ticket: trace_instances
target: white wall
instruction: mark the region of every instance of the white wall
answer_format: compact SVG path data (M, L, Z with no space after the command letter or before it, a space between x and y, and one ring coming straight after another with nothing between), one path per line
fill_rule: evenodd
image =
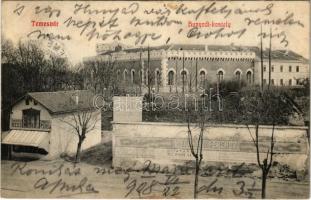
M22 112L23 110L32 108L38 110L40 110L40 120L50 120L51 118L51 116L47 110L41 104L37 103L37 105L34 105L34 101L29 101L29 105L26 105L26 102L24 98L23 100L22 100L13 106L11 116L11 118L16 119L22 119L23 114Z
M78 141L78 137L73 127L64 122L74 124L73 118L72 114L62 114L53 116L51 128L49 153L46 159L51 159L57 157L62 153L66 153L72 155L74 155L76 152ZM101 142L101 112L102 111L98 110L93 112L93 117L89 124L93 124L96 122L95 128L91 131L86 134L86 138L82 145L82 150L89 148L98 144ZM94 117L97 116L97 120L96 117Z
M290 61L279 60L281 61L276 60L272 60L271 65L275 66L274 67L274 71L271 74L271 79L274 79L274 85L280 86L280 79L283 79L283 82L284 86L289 86L289 79L292 79L292 86L298 85L296 83L296 79L302 79L309 78L309 67L308 63L306 63L299 61ZM264 71L264 77L262 78L266 79L266 82L268 82L269 76L269 64L267 60L264 60L263 64L266 68L266 71ZM261 75L260 62L260 61L256 62L256 68L258 68L258 72L259 74L255 77L260 79ZM299 72L296 72L296 66L299 66ZM291 72L289 72L289 66L293 67ZM283 66L283 71L282 73L279 66ZM259 83L260 83L261 80L255 81Z
M132 167L133 164L137 165L141 164L147 160L151 160L155 163L168 165L169 164L180 164L190 160L194 160L190 153L187 137L187 124L168 123L133 122L129 123L113 123L113 166ZM243 125L211 125L206 128L204 135L203 162L207 161L231 163L257 163L256 158L255 148L253 144L247 127ZM280 163L287 164L296 169L300 169L304 167L308 154L308 144L306 136L307 128L303 127L279 126L275 128L275 142L276 140L275 150L278 154L273 158ZM270 139L272 128L271 126L261 126L259 130L260 139L268 146L270 145ZM196 135L199 133L199 129L192 125L193 134ZM253 125L250 128L253 135L255 134L255 129ZM265 154L263 151L260 158L264 158Z
M120 96L116 96L114 97L113 98L113 120L119 122L137 122L142 121L142 105L143 97Z

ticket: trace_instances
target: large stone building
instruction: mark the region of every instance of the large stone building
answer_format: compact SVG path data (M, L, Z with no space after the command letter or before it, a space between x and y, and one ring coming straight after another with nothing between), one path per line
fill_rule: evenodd
M98 55L84 59L84 63L96 62L105 66L113 67L113 75L118 85L128 88L141 89L145 90L149 82L152 87L161 92L171 92L184 90L188 92L195 91L208 83L215 83L227 80L239 80L249 84L261 84L261 69L260 50L258 47L229 45L225 46L217 45L194 45L176 44L153 47L147 48L134 48L126 47L120 44L114 44L102 49L97 47ZM305 79L309 77L309 69L308 60L297 54L291 51L279 50L272 50L271 85L294 86L299 84L299 80ZM263 82L268 83L268 52L266 49L263 54L263 65L264 63ZM103 64L107 62L114 63L109 65ZM150 60L148 67L148 51Z

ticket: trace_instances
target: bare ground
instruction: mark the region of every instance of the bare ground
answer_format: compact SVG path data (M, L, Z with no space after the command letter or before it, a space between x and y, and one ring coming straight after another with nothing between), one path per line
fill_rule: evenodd
M2 161L1 170L1 196L9 198L116 198L193 198L193 189L194 175L178 175L152 174L140 172L126 172L119 168L111 169L111 145L107 144L99 147L90 149L82 154L82 162L75 165L60 159L52 161L32 161L28 162L18 161ZM199 186L202 190L198 195L199 198L260 198L261 179L257 178L241 177L236 178L228 177L213 177L199 177ZM276 179L268 179L267 184L267 198L309 198L309 182L287 181Z

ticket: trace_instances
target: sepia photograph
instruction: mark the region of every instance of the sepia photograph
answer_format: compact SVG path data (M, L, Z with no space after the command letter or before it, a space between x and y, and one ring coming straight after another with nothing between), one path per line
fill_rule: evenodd
M101 199L310 199L310 3L310 1L79 1L3 0L1 6L1 198L54 199L58 198Z

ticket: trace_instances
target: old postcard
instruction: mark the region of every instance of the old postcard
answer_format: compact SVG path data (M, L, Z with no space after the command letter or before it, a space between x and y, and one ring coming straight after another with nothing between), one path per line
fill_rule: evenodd
M154 199L205 199L209 198L224 199L240 198L303 199L310 198L310 151L309 147L310 131L310 50L310 1L37 1L3 1L1 7L1 198L47 198Z

